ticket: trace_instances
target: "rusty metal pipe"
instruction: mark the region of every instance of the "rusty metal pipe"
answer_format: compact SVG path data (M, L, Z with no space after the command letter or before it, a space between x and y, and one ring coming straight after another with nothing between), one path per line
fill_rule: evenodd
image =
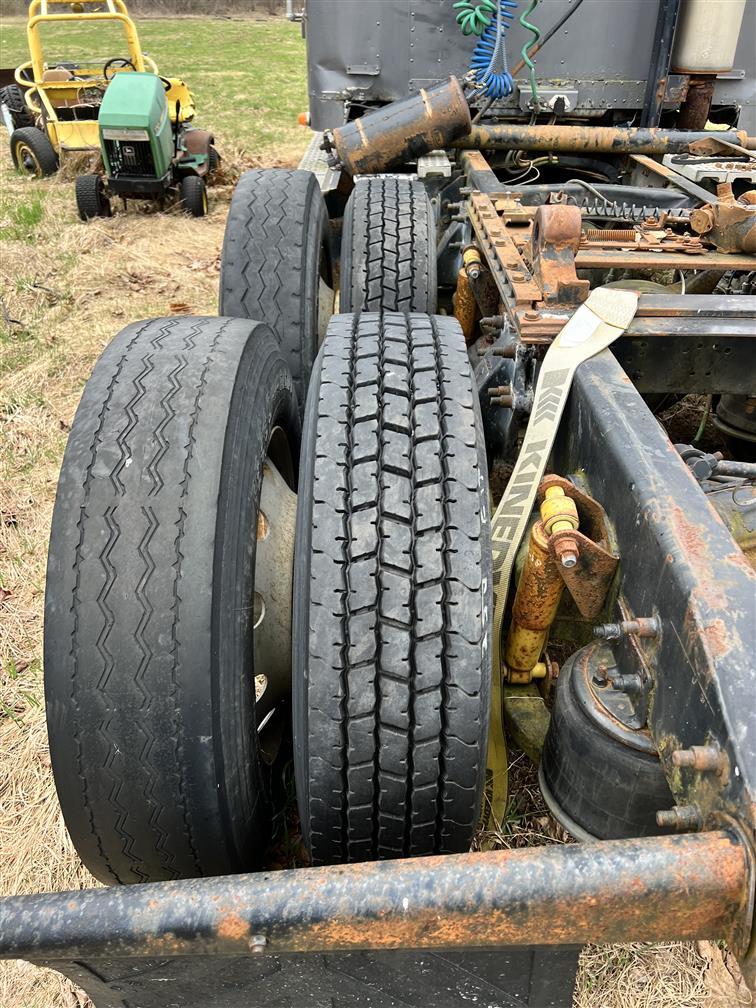
M418 94L393 102L332 130L332 143L342 167L349 175L381 173L391 167L415 160L433 150L447 148L453 140L468 133L471 126L470 110L458 80L454 76L450 80L429 89L420 89Z
M743 131L705 132L687 132L657 128L629 128L588 126L507 124L487 126L475 125L467 136L454 142L452 146L463 149L481 149L576 152L580 153L647 154L686 153L691 144L703 140L718 139L752 149L756 146L756 138L749 138Z
M558 562L549 551L548 536L542 522L538 521L532 526L525 562L518 583L512 613L512 618L505 645L504 658L507 680L512 683L528 683L532 679L542 655L551 625L556 615L564 587L564 582L560 576Z
M10 898L0 902L0 957L39 960L129 956L234 955L360 949L435 948L543 944L724 938L742 951L750 882L747 852L734 832L718 832L536 848L168 882Z

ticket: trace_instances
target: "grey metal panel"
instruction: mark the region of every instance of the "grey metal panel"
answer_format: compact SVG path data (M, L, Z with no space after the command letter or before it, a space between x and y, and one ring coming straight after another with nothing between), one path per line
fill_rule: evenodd
M310 103L313 128L321 130L342 122L344 100L389 102L452 75L464 75L476 40L463 36L455 23L454 0L306 0ZM584 0L583 5L535 59L539 80L545 88L561 87L578 91L577 114L596 115L608 108L627 109L629 114L641 106L651 55L659 0ZM756 0L748 0L737 65L746 72L744 81L719 81L717 95L724 101L753 101L756 56L752 42L756 28ZM542 0L534 15L535 22L546 32L574 0ZM512 66L519 60L520 49L532 36L515 21L508 34L508 51ZM519 114L517 89L503 107ZM528 80L521 74L518 78L525 86Z
M747 2L732 75L723 75L718 79L715 89L714 100L715 104L724 105L731 104L743 106L738 125L752 136L756 131L756 0L747 0Z

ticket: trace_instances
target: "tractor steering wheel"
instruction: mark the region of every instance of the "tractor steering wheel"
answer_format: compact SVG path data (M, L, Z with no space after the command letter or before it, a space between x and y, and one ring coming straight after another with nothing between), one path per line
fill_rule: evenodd
M110 82L113 77L108 75L108 71L112 67L116 69L124 69L128 66L132 71L136 71L136 67L130 59L124 58L112 58L106 62L103 68L103 75L106 81Z

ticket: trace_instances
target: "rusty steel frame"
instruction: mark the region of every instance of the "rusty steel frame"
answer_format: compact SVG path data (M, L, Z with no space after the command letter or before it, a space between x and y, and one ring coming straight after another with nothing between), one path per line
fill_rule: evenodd
M548 344L564 325L587 293L589 283L578 278L578 269L692 270L719 272L756 269L756 256L739 252L721 252L706 248L699 236L678 236L661 221L650 220L643 226L619 230L579 229L579 208L561 203L532 207L521 202L517 193L504 191L481 151L463 151L459 159L472 189L465 204L472 231L501 299L501 310L523 343ZM634 160L659 170L660 175L675 183L678 174L647 157L638 156ZM751 208L738 205L738 240L742 241L743 220L751 217ZM706 302L726 303L731 308L734 300L706 296ZM702 189L718 213L721 202ZM686 314L679 307L673 314ZM663 316L670 310L659 308Z
M0 957L50 961L106 957L161 957L329 952L334 950L480 947L671 939L726 938L733 948L745 950L752 881L750 856L742 839L729 829L704 834L525 849L137 885L13 898L0 901Z

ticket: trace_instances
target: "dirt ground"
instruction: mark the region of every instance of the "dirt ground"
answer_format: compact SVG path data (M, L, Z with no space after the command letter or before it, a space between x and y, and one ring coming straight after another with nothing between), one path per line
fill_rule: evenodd
M12 171L4 140L0 144L0 478L0 896L21 892L76 889L96 884L80 863L67 836L55 795L46 738L42 678L42 618L47 541L59 465L82 388L100 352L120 328L135 319L183 313L214 314L217 306L218 258L232 185L224 184L212 191L209 217L193 221L177 213L132 212L84 225L76 219L71 177L36 182L20 178ZM632 945L587 948L583 955L574 1005L579 1008L730 1008L752 1003L746 992L731 979L732 959L712 943L672 944L658 946ZM85 1008L88 1000L57 974L18 962L0 964L0 1005L9 1008ZM530 772L522 768L501 842L510 846L559 839L542 806ZM245 166L296 163L299 142L289 139L283 149L250 147L255 156L224 146L222 133L218 144L226 156L226 184Z

